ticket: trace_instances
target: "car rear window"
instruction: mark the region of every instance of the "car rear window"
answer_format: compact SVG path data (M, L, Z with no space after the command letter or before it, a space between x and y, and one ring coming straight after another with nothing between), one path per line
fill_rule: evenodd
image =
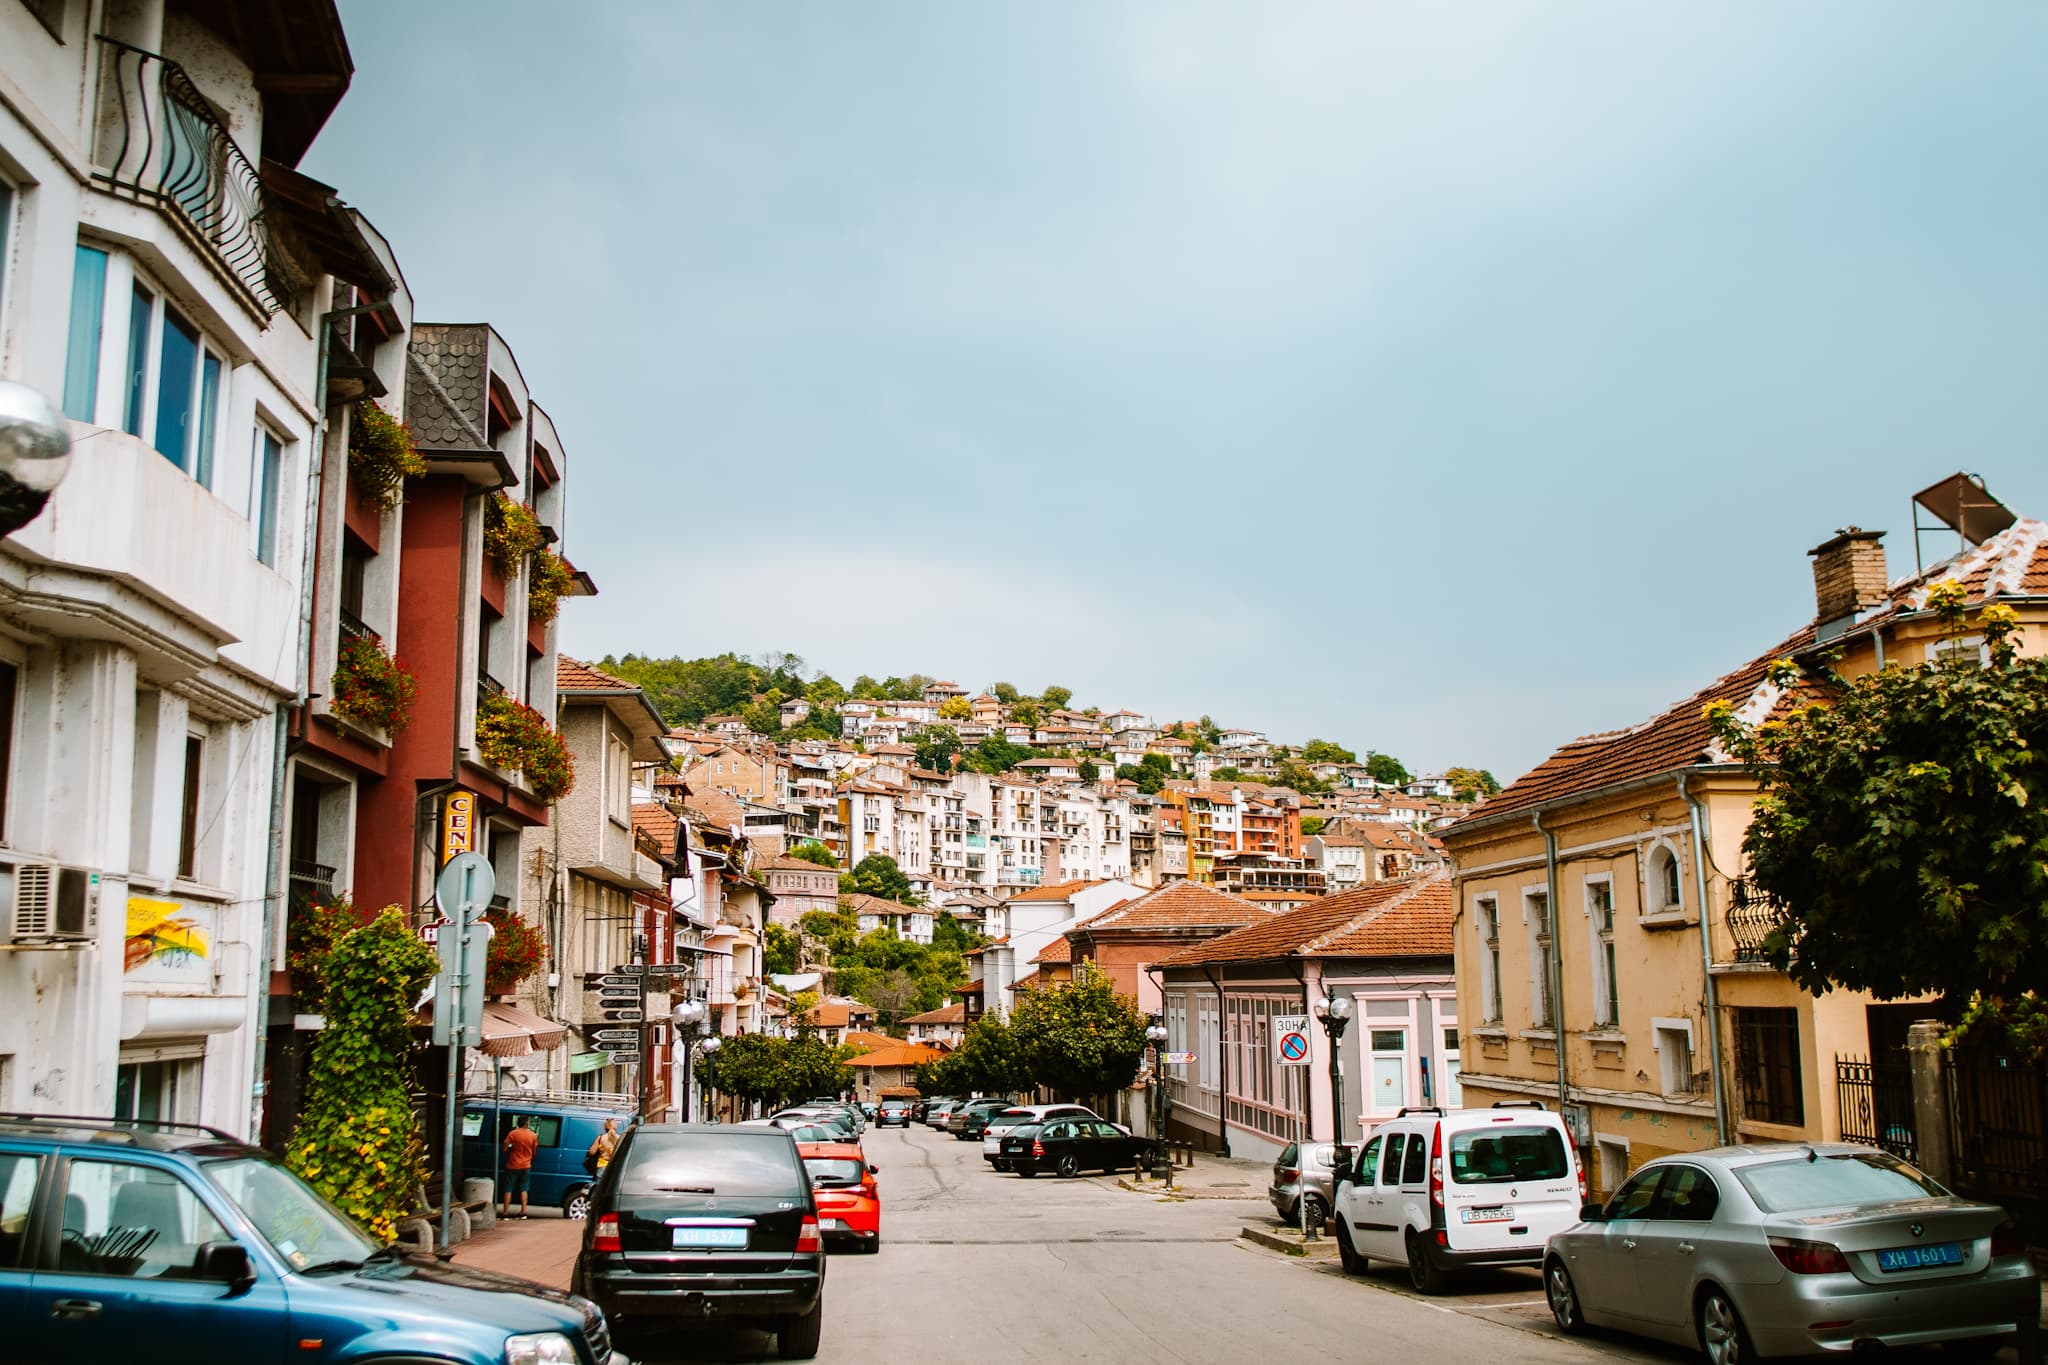
M1043 1125L1035 1121L1015 1125L1008 1130L1007 1136L1015 1138L1023 1138L1036 1136L1041 1130Z
M864 1170L860 1162L852 1159L830 1158L805 1158L804 1165L814 1185L829 1187L857 1186L863 1182Z
M1544 1126L1487 1127L1457 1131L1450 1135L1450 1175L1454 1184L1490 1184L1563 1179L1570 1173L1563 1135L1555 1128Z
M1811 1159L1803 1155L1738 1168L1735 1174L1762 1210L1773 1213L1893 1202L1945 1196L1948 1191L1913 1168L1887 1153L1875 1151L1867 1153L1819 1155Z
M619 1187L622 1195L644 1197L675 1193L696 1193L738 1196L785 1196L801 1188L793 1144L783 1135L748 1137L695 1133L641 1132L629 1148Z
M990 1115L987 1122L990 1127L1006 1127L1034 1120L1035 1116L1028 1111L1018 1110L1016 1111L1006 1111Z

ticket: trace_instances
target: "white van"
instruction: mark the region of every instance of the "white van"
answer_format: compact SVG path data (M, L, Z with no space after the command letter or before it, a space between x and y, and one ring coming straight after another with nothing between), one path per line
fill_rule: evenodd
M1578 1223L1586 1186L1570 1135L1561 1118L1535 1101L1500 1103L1489 1109L1408 1108L1376 1129L1335 1191L1332 1212L1345 1271L1360 1274L1371 1260L1406 1263L1416 1289L1429 1295L1442 1292L1452 1271L1469 1266L1540 1265L1549 1236Z

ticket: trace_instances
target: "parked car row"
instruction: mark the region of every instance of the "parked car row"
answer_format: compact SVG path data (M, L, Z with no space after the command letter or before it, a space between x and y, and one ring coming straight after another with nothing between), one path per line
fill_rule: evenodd
M1549 1309L1563 1332L1601 1325L1700 1349L1713 1365L1740 1365L1754 1355L1808 1354L1937 1343L1987 1355L2039 1313L2040 1281L2017 1228L1997 1206L1960 1198L1887 1151L1841 1143L1766 1143L1660 1157L1641 1166L1605 1203L1589 1202L1570 1134L1559 1117L1532 1103L1473 1110L1409 1109L1377 1129L1357 1151L1306 1143L1283 1151L1270 1195L1278 1211L1294 1220L1301 1200L1319 1200L1318 1172L1335 1177L1329 1197L1343 1269L1361 1274L1374 1259L1403 1265L1421 1293L1444 1293L1460 1270L1485 1266L1540 1266Z

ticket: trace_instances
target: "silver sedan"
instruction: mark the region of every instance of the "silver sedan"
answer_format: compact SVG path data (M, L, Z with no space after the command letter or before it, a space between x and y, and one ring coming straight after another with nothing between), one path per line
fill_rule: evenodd
M1726 1147L1650 1161L1603 1206L1587 1205L1581 1223L1549 1239L1544 1269L1546 1298L1560 1328L1571 1333L1591 1323L1700 1348L1714 1365L1744 1365L1750 1358L1944 1342L1990 1351L2025 1323L2030 1332L2040 1310L2040 1282L2018 1231L1999 1207L1957 1198L1913 1167L1873 1147L1818 1143Z

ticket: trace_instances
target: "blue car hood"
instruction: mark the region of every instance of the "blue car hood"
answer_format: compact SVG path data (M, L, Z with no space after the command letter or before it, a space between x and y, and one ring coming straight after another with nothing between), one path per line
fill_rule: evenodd
M480 1334L493 1337L536 1332L561 1332L574 1337L581 1335L594 1308L567 1293L513 1277L441 1261L429 1255L418 1254L371 1262L360 1270L295 1277L290 1291L293 1307L355 1319L426 1317L472 1324Z

